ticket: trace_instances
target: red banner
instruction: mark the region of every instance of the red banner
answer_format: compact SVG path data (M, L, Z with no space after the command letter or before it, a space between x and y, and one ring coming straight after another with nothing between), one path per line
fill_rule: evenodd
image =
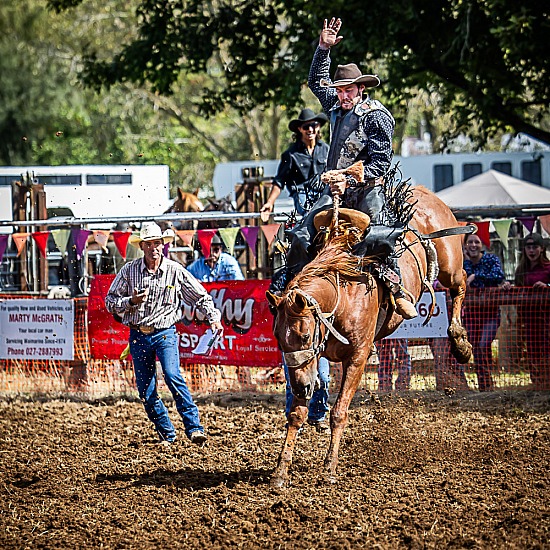
M186 305L183 312L182 321L176 325L180 338L180 357L183 364L204 363L243 366L277 366L282 364L281 355L272 332L272 318L265 295L270 283L269 280L249 280L245 281L225 281L203 284L212 297L216 306L222 313L222 321L225 331L222 339L208 358L196 355L192 353L200 337L209 326L201 314L195 311L193 305ZM113 316L105 310L104 300L114 275L99 275L93 279L88 302L88 332L92 357L96 359L119 359L121 353L127 344L128 328L114 320Z

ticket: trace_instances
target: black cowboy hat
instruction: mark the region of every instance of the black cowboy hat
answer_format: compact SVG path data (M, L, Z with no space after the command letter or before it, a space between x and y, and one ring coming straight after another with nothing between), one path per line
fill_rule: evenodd
M318 122L321 126L328 122L328 119L324 113L315 114L314 111L308 108L304 108L300 113L297 119L291 120L288 125L289 129L293 132L297 132L299 127L304 123L314 121Z
M338 66L335 72L333 82L323 79L320 82L320 86L325 88L329 87L331 88L343 86L347 86L353 84L363 84L368 88L377 87L381 83L377 75L363 75L361 71L356 64L351 63L344 65L338 65Z

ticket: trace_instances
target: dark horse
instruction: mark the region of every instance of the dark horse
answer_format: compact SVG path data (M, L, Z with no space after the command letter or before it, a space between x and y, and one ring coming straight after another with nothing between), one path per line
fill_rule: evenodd
M307 265L291 282L281 297L268 292L268 299L275 308L274 333L288 365L294 400L289 416L286 437L272 480L272 486L283 486L287 481L297 434L307 415L307 401L311 398L317 379L317 363L320 354L330 361L343 363L342 381L339 393L330 415L331 439L325 459L325 467L331 480L335 478L341 437L347 423L349 405L360 383L373 342L391 334L402 323L402 318L395 313L384 284L369 271L373 259L354 257L349 251L361 238L361 232L348 227L340 227L340 236L331 237L316 258ZM466 275L463 269L461 235L455 235L426 241L411 230L405 233L403 253L399 260L404 286L417 300L421 295L431 268L429 257L435 262L434 246L437 253L438 280L450 290L452 301L452 315L448 329L451 350L459 362L467 363L471 355L471 346L461 320L461 306L466 292ZM456 227L458 223L449 208L431 192L422 186L412 188L412 199L417 201L415 214L409 225L424 236L438 230ZM435 277L433 270L428 279Z

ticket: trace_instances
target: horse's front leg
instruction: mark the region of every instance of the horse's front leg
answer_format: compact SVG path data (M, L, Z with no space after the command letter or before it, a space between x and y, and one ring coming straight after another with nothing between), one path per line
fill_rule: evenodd
M464 364L468 363L472 355L472 347L468 339L467 332L462 323L461 315L461 311L466 292L466 274L463 270L463 277L461 283L455 288L450 288L450 294L452 299L451 310L452 315L448 330L447 332L452 353L459 363Z
M299 430L305 422L308 412L306 400L295 397L289 414L287 418L287 430L285 440L279 457L278 462L271 479L271 487L282 487L287 484L289 477L288 472L292 463L293 453Z
M331 482L335 482L336 471L338 463L338 458L341 438L348 421L348 410L352 399L356 392L362 377L366 360L364 353L348 361L343 363L343 377L340 391L337 399L331 410L330 418L331 432L331 438L324 465ZM371 349L371 346L366 346L366 349Z

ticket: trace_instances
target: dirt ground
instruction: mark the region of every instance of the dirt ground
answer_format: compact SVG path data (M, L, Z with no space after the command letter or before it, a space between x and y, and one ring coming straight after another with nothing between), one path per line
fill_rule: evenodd
M1 401L0 406L0 548L260 548L265 549L420 548L550 548L549 452L550 448L550 393L515 392L506 393L450 395L430 391L406 396L361 394L355 397L340 455L338 483L326 483L321 465L330 436L306 429L299 439L288 489L273 490L268 483L283 441L284 423L282 397L224 395L198 400L202 418L210 437L205 448L194 447L186 439L172 403L169 411L179 430L179 440L168 449L155 444L151 427L140 402Z

